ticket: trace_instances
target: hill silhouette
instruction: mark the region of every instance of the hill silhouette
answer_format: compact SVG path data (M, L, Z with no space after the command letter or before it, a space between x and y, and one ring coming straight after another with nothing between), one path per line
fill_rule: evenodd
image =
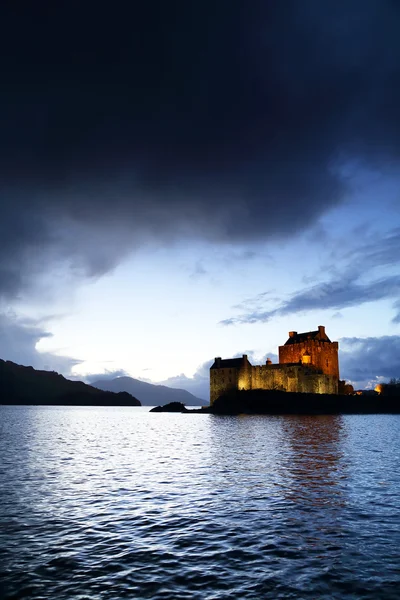
M53 371L36 370L31 367L22 366L10 361L0 360L0 404L61 405L123 406L141 406L140 400L127 393L117 393L105 392L80 381L72 381Z
M142 405L153 406L162 406L174 402L179 402L185 405L192 406L200 406L205 403L203 399L198 398L186 390L148 383L129 377L116 377L111 380L98 380L92 383L92 385L105 391L120 392L127 392L140 399Z

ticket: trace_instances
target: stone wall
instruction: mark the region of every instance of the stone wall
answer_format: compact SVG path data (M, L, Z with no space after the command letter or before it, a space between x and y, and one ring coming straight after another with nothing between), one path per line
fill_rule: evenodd
M316 372L315 368L301 365L270 365L256 366L252 367L252 380L251 385L248 389L265 389L281 390L293 392L310 393L337 393L338 382L334 376Z
M304 342L293 344L284 345L279 347L279 364L294 363L300 363L304 354L307 352L311 355L310 363L327 375L331 375L339 379L338 346L338 342L332 342L316 340L308 340Z
M210 370L210 403L212 404L219 396L228 391L234 389L238 389L239 377L239 369L235 368L219 368Z
M263 389L286 390L288 389L288 381L287 372L278 365L274 365L270 365L254 366L253 365L252 370L251 386L247 389Z
M304 393L325 394L338 394L338 381L336 377L331 375L327 375L322 373L308 372L300 368L297 377L297 391Z
M246 360L244 361L239 373L238 382L238 387L237 389L241 390L245 390L252 389L252 371L254 367L249 363L246 355Z
M292 392L327 394L338 394L338 380L335 376L317 372L314 368L301 365L280 365L244 366L240 369L232 368L222 368L210 370L210 400L211 404L220 396L232 390L249 390L253 389L272 390L280 390Z

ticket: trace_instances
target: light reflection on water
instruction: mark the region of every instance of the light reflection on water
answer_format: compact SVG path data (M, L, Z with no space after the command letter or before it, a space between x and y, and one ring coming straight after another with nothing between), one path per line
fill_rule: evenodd
M209 599L236 598L399 598L400 580L400 416L264 416L222 417L203 415L148 413L147 408L1 407L0 412L0 598L100 598Z

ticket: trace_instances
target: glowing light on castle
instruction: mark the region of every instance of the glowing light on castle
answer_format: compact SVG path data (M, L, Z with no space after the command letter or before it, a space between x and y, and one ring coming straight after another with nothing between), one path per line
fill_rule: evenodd
M269 358L264 365L253 366L249 361L246 354L239 358L228 359L216 358L210 369L210 400L211 404L221 395L233 390L247 390L256 389L325 394L338 394L339 381L338 342L332 342L327 335L324 326L319 326L317 330L301 333L290 331L288 339L283 346L279 346L279 363L274 365Z

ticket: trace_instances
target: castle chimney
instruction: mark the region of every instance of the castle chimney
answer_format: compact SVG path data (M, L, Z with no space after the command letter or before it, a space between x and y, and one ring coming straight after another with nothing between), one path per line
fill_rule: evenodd
M248 356L247 354L243 354L243 360L247 360Z
M220 366L221 358L222 357L216 357L215 360L216 366L218 367Z
M268 365L272 364L272 360L269 358L267 358L266 363Z
M289 337L292 338L296 336L297 335L297 331L289 331Z
M323 326L319 325L318 328L320 334L322 335L326 335L325 332L325 326Z

